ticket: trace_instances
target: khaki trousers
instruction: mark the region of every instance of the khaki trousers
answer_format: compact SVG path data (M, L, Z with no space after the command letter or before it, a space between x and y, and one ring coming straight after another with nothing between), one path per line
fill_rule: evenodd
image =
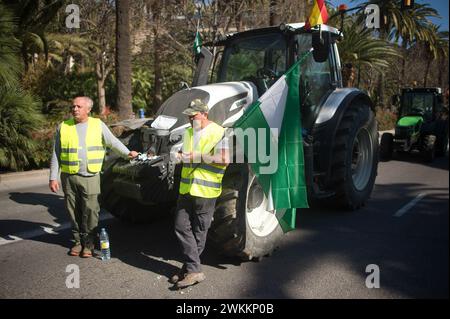
M90 177L86 177L74 174L61 173L62 188L65 195L65 204L71 220L73 237L76 243L80 243L85 247L92 249L94 248L95 235L97 230L100 208L98 199L100 192L100 174Z

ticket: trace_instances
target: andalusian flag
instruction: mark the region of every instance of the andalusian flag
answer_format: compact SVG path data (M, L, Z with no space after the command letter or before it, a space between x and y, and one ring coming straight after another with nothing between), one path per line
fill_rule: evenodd
M250 163L253 171L257 177L268 199L268 210L276 210L277 217L284 231L295 229L295 220L296 208L304 208L308 207L304 167L304 160L300 111L299 86L299 65L310 52L308 52L303 58L298 61L280 78L254 103L248 109L234 124L234 128L240 128L244 131L250 128L255 129L257 145L244 145L244 154L249 158L250 146L255 154L259 154L259 149L266 153L276 145L277 153L269 156L278 156L278 167L270 174L263 173L267 165L267 160L264 164L256 155L256 163ZM265 140L265 145L260 142ZM278 215L285 211L283 215Z
M305 27L307 29L309 29L314 26L327 23L328 17L325 2L324 0L314 0L314 5L309 18L306 22Z
M194 54L197 55L201 52L202 42L201 37L199 32L197 30L195 37L193 47Z

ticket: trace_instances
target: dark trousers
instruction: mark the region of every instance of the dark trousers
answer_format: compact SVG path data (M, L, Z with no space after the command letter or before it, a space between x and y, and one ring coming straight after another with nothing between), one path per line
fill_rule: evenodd
M180 193L177 204L175 219L175 232L181 247L183 258L183 263L187 272L201 272L201 265L200 256L204 249L208 230L211 224L215 208L216 198L203 198L192 196L188 194L182 195Z
M100 192L100 177L98 174L91 177L85 177L74 174L74 175L63 173L62 172L61 177L62 188L65 196L65 204L71 220L73 237L76 243L80 243L84 246L90 249L94 249L94 243L95 235L98 224L100 207L98 199Z

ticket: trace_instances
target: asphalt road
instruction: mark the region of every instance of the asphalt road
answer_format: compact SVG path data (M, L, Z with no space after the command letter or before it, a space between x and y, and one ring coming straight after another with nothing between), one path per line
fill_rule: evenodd
M449 238L449 166L448 157L438 159L432 164L424 164L415 156L380 164L375 189L366 207L356 212L346 212L303 210L298 211L297 229L287 234L272 256L263 258L260 262L241 262L218 255L211 247L207 247L203 259L207 280L201 284L179 291L173 290L167 279L180 265L177 245L170 220L165 220L149 225L122 224L103 211L101 225L107 227L110 236L112 257L107 263L95 258L85 259L67 256L71 234L61 195L51 194L46 184L22 183L19 189L5 188L0 190L0 298L240 298L449 298ZM78 265L80 272L80 288L67 288L66 281L74 273L67 265ZM365 269L370 264L379 268L379 288L368 288L365 282L375 283L373 268Z

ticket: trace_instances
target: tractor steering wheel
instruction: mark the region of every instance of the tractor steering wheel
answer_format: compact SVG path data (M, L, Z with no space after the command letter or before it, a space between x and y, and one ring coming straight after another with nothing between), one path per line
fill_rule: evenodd
M425 114L425 111L419 108L412 108L410 112L412 114L414 114L422 116Z

